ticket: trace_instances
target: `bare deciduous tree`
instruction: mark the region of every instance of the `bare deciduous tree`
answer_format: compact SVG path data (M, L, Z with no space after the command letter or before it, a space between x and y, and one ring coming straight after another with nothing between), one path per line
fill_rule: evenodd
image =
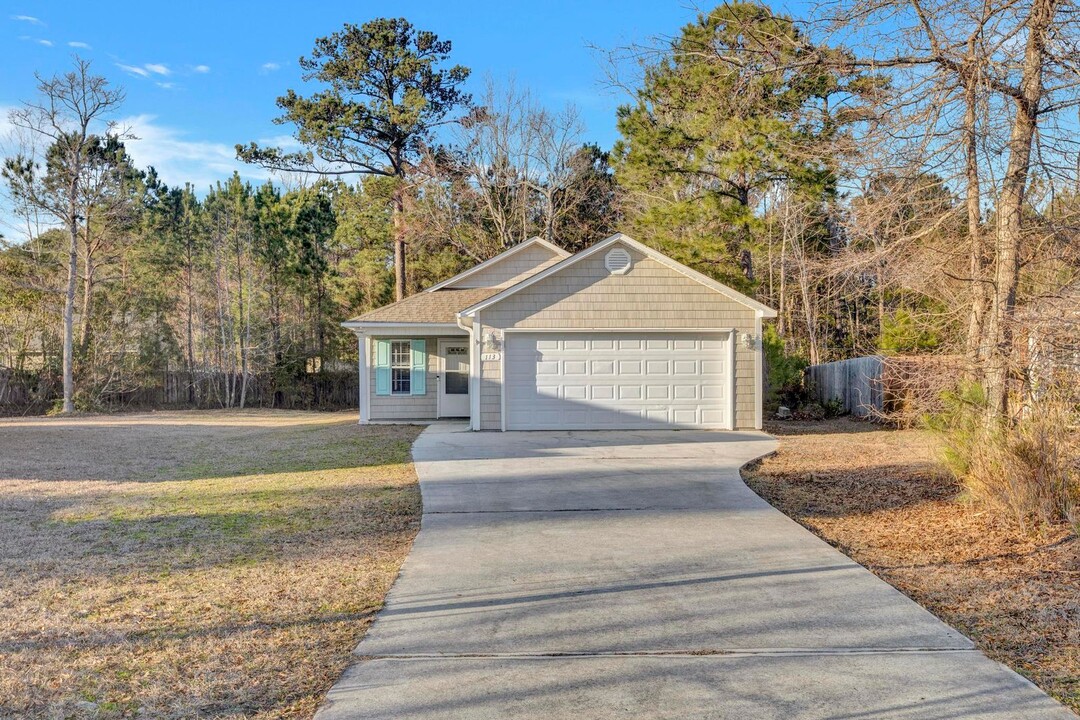
M63 223L69 238L63 324L63 412L74 411L74 317L80 233L88 225L87 208L97 204L100 198L94 191L91 150L102 136L116 138L115 126L108 122L101 132L95 132L108 116L119 108L125 98L122 89L110 87L106 78L91 74L90 62L76 57L74 70L49 78L38 77L38 99L10 112L10 123L26 131L46 145L45 169L41 169L41 159L26 155L8 159L3 171L14 195Z

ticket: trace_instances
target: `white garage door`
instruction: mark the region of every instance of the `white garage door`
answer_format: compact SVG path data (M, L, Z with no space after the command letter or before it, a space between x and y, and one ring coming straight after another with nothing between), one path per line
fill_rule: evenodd
M679 427L730 428L731 382L729 334L639 333L507 333L505 356L507 429L639 429Z

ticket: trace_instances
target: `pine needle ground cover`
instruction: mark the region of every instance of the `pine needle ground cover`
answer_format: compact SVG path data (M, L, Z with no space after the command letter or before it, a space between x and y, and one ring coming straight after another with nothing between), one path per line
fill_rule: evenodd
M1067 524L1044 526L1034 533L1022 531L1000 515L965 501L958 485L936 461L940 452L935 436L920 430L892 430L842 417L832 421L776 423L765 428L781 439L778 452L743 471L747 483L762 497L971 638L988 655L1018 671L1079 713L1080 707L1080 542Z
M121 718L126 717L307 718L350 660L351 651L378 611L419 526L420 498L409 454L419 427L357 425L354 413L248 412L164 412L110 417L0 419L0 718Z

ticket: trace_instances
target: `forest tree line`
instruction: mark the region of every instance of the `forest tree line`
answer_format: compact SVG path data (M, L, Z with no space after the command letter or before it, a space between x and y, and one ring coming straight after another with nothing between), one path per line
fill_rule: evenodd
M0 366L39 381L48 400L61 397L68 377L70 407L94 408L171 370L227 379L212 387L192 384L190 403L242 406L250 379L268 377L284 398L307 375L352 370L356 340L337 324L350 316L406 296L537 234L574 252L618 229L779 310L766 343L812 364L874 352L955 355L986 391L987 413L1007 414L1018 371L1018 317L1077 282L1080 166L1075 7L1057 0L967 3L875 1L821 5L814 17L789 18L756 3L729 3L703 13L674 36L610 52L610 84L628 97L616 116L620 140L610 149L593 144L575 107L546 108L525 89L491 80L475 98L467 89L471 71L453 62L450 42L400 19L379 19L320 38L302 63L304 85L279 97L280 123L294 130L299 152L239 142L238 157L276 172L277 182L258 185L227 177L211 188L169 187L126 153L124 129L107 125L124 96L82 60L70 73L40 80L39 94L11 116L32 147L8 157L2 171L11 207L27 231L0 248Z

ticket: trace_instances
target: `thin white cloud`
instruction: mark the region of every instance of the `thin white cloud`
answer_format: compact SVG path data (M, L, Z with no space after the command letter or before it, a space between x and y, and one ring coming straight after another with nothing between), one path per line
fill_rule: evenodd
M116 63L117 67L130 74L144 78L149 78L153 75L168 76L172 74L172 70L163 64L148 63L140 66L120 63Z
M69 41L67 44L69 47L83 49L92 49L92 46L85 42L79 41Z
M193 66L192 71L199 74L204 74L210 72L210 66L203 64Z
M11 15L10 18L16 21L29 23L30 24L44 27L45 23L37 17L26 15Z
M276 71L280 69L281 65L275 62L266 62L259 68L263 73L267 73Z
M143 114L120 120L119 126L130 130L135 139L128 139L125 143L136 165L141 168L153 165L164 182L172 186L180 186L189 181L201 194L217 181L226 181L236 170L246 180L260 182L270 178L271 174L263 169L236 160L234 145L191 138L189 132L159 124L155 115Z
M159 87L163 89L172 89L175 87L175 83L171 82L156 82L155 84Z
M48 47L51 47L55 44L51 41L46 39L39 39L35 41L41 45Z
M116 66L122 70L130 74L139 76L144 78L149 77L150 72L141 67L129 65L120 63L116 63Z

